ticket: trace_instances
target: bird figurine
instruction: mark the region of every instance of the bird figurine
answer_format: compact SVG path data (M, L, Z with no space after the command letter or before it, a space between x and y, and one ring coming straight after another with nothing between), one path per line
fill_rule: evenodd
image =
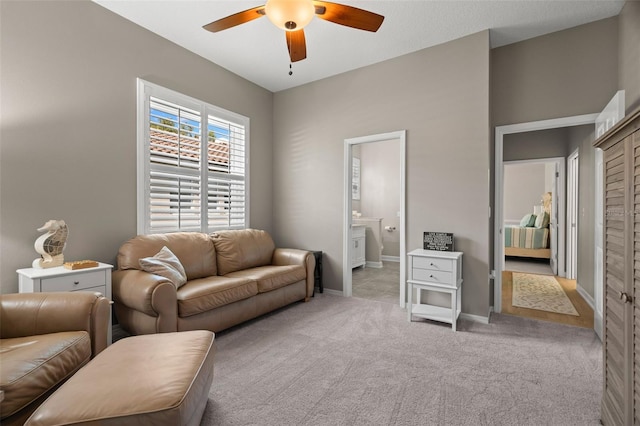
M37 229L38 232L47 232L42 235L35 241L34 245L36 252L40 253L41 257L34 260L31 266L41 269L62 266L64 262L64 258L63 251L65 247L68 234L68 228L64 220L49 220L41 227Z

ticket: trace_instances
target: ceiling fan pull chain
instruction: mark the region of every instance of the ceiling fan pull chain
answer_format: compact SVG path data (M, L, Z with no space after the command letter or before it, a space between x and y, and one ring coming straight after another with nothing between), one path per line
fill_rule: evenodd
M292 69L292 65L290 62L290 66L289 75L291 76L293 74Z

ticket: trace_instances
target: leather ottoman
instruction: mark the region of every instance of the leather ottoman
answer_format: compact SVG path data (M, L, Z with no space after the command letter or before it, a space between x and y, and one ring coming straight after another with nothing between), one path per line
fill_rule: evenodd
M209 331L200 330L174 333L163 333L125 338L113 344L82 368L47 399L24 424L29 426L44 425L94 424L107 425L199 425L208 399L209 390L213 380L214 350L213 346L214 334Z

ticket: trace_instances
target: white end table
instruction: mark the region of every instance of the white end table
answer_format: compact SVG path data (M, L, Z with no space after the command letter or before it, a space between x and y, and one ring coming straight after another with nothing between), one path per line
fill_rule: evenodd
M407 282L408 288L408 320L411 321L413 316L452 324L452 330L456 332L456 323L461 311L462 262L462 252L437 251L419 249L408 252L408 270L409 274ZM450 294L451 304L450 308L421 303L421 290ZM413 303L414 288L417 288L417 304Z
M58 267L42 269L36 268L26 268L17 270L19 277L19 293L51 292L70 291L84 291L101 292L110 302L112 298L111 271L113 267L111 264L101 263L96 267L74 270L68 269L62 266ZM112 340L111 310L108 325L107 345L111 344Z

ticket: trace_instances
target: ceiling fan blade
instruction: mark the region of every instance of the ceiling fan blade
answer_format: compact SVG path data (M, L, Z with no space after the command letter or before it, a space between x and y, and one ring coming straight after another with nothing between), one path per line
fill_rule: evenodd
M345 5L315 0L313 2L316 9L316 16L322 19L353 28L374 32L378 30L384 20L384 16L361 9Z
M240 12L215 21L203 26L204 29L213 32L218 32L250 21L265 16L265 5L260 6Z
M285 34L291 62L296 62L302 60L306 58L306 47L304 31L305 30L301 29L296 31L285 31Z

